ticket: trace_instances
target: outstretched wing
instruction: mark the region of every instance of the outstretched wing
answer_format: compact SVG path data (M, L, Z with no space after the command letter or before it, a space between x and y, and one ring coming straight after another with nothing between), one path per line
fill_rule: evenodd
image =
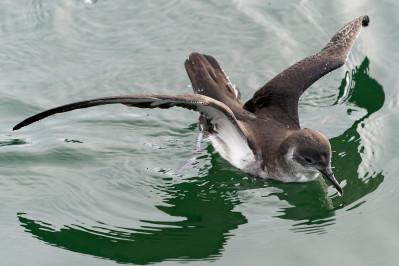
M260 116L264 115L271 116L275 119L283 122L293 127L300 128L298 113L298 101L303 92L316 81L328 73L342 66L346 61L355 40L362 28L369 24L369 16L361 16L344 26L336 33L325 47L318 53L306 58L291 66L279 74L270 81L254 94L253 98L248 101L244 106L245 109ZM282 112L287 117L281 117Z
M234 127L239 134L243 137L245 137L244 131L239 121L237 121L232 111L224 104L207 96L195 94L177 95L139 94L137 95L127 95L98 98L76 102L70 104L64 105L47 110L32 116L24 120L15 126L12 130L17 130L54 114L66 112L78 109L86 108L95 106L113 104L122 104L135 107L144 108L156 108L167 109L176 106L200 112L211 121L211 123L217 127L221 122L229 124L229 126Z
M248 161L252 158L253 154L249 147L248 137L249 133L239 120L237 120L231 109L223 103L204 95L195 94L177 95L148 95L132 95L118 96L99 98L77 102L61 106L39 113L28 118L16 125L12 130L17 130L23 127L31 124L49 116L56 114L89 107L111 104L122 104L135 107L144 108L159 108L166 109L176 106L200 112L210 123L213 128L214 135L211 136L221 141L212 142L223 146L224 148L215 147L222 156L235 166L241 169L246 166L241 163L244 161Z

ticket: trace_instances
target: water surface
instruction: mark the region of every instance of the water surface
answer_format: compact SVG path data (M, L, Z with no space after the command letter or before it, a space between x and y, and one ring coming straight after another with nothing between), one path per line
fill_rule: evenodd
M0 5L0 159L0 233L0 257L5 265L111 265L116 263L173 265L177 263L231 265L294 265L395 265L398 258L398 167L398 48L398 4L394 1L373 2L369 1L288 1L156 1L49 1L28 0L24 1L2 1ZM94 97L141 93L183 94L192 91L183 64L190 52L197 51L213 55L218 60L233 83L237 84L245 101L267 81L291 64L320 50L341 26L364 13L370 15L371 23L357 39L346 64L313 85L300 100L301 127L319 130L329 138L333 149L332 164L337 179L344 187L344 196L340 198L333 188L321 178L309 183L293 184L258 180L234 168L217 154L209 143L203 142L200 156L193 168L181 174L176 173L179 164L192 155L197 132L197 113L177 108L168 110L144 110L115 105L76 111L51 117L14 133L11 128L26 117L57 105Z

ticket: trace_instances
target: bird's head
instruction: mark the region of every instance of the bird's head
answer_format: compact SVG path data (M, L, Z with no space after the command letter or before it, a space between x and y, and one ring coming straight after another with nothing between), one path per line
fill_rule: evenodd
M306 169L320 172L325 177L331 182L341 196L344 194L342 189L336 180L332 171L330 162L331 158L331 145L327 138L316 130L308 129L303 129L292 134L283 142L284 148L287 153L290 160Z

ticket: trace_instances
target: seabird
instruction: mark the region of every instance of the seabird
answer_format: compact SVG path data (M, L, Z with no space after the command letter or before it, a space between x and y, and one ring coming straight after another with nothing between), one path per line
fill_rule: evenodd
M12 130L16 130L52 115L77 109L109 104L123 104L129 106L143 108L160 108L165 109L177 106L196 111L200 113L199 123L200 135L207 137L220 155L230 163L244 172L263 178L270 178L286 182L303 182L314 180L320 173L327 178L342 196L343 190L335 178L331 168L331 147L327 138L316 130L310 129L301 129L298 114L298 101L303 92L316 81L328 73L342 66L345 62L356 38L360 32L362 27L369 26L369 16L361 16L341 28L321 51L302 60L291 66L276 76L257 91L250 100L243 104L239 90L230 81L216 60L211 56L193 52L185 62L185 67L192 84L194 94L172 95L148 94L140 94L105 97L76 102L51 109L32 116L17 124Z

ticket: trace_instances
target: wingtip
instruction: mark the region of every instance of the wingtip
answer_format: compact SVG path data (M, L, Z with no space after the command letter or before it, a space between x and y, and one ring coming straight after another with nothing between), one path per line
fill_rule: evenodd
M25 123L27 122L25 120L21 122L14 126L12 130L15 131L20 129L32 123L33 122L29 123Z
M17 125L15 126L14 126L12 130L15 131L20 129L21 127Z
M369 25L370 21L369 17L370 16L367 15L363 16L362 23L362 25L363 27L367 27Z

